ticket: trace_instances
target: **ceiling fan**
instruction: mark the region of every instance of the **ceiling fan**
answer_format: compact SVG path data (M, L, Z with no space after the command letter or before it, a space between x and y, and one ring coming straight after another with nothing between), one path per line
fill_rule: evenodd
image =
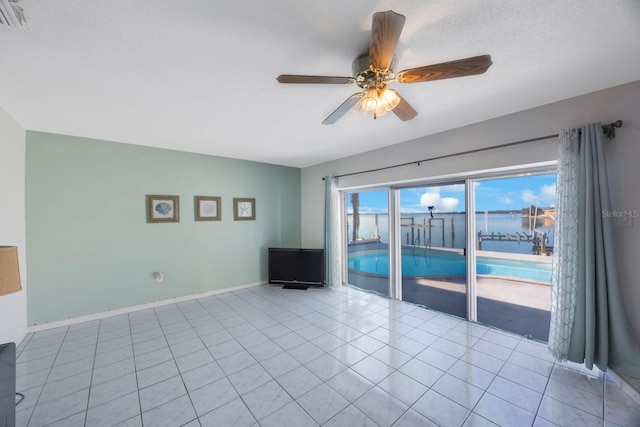
M321 123L326 125L334 123L353 107L357 111L367 115L371 113L374 119L391 111L403 121L412 120L418 113L395 89L386 88L389 83L396 82L405 84L482 74L492 65L490 54L404 70L394 75L396 62L395 51L406 17L393 11L373 13L369 51L358 56L352 63L353 77L318 76L304 75L281 75L276 79L281 83L308 84L350 84L355 83L363 90L351 96Z

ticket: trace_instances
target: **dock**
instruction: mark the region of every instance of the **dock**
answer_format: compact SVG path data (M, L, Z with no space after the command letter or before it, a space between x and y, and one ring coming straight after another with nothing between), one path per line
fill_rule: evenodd
M519 242L530 243L532 246L532 255L551 255L553 252L553 246L548 246L548 236L546 232L535 230L530 234L524 232L506 233L497 233L483 234L482 232L478 232L477 245L477 250L482 250L482 241L492 241Z

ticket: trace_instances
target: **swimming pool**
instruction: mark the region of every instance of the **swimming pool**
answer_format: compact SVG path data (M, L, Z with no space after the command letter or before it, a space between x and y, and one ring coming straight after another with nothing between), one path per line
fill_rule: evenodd
M457 254L444 252L419 250L405 250L402 254L402 276L424 277L437 276L466 275L466 270L465 258ZM551 283L551 263L532 260L515 260L478 256L476 264L476 273L480 275L487 275L529 281ZM373 274L388 275L388 251L364 251L349 254L348 265L350 269Z

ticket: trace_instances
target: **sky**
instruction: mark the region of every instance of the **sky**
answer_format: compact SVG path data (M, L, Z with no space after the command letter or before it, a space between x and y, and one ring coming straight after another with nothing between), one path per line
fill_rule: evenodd
M552 174L539 175L477 181L475 187L477 211L506 210L518 210L533 205L540 207L550 207L555 205L556 175ZM465 202L464 183L442 186L425 186L400 190L400 212L429 212L429 206L434 206L434 212L461 212L465 210ZM386 190L360 192L360 212L364 213L387 212L388 197ZM348 212L352 212L352 205L349 197L347 197Z

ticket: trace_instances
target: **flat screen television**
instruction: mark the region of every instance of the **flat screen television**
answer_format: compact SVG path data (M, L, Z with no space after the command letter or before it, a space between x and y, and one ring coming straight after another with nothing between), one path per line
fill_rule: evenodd
M325 280L325 272L324 249L292 248L269 248L268 253L268 257L269 283L273 284L296 285L319 286L324 286Z

